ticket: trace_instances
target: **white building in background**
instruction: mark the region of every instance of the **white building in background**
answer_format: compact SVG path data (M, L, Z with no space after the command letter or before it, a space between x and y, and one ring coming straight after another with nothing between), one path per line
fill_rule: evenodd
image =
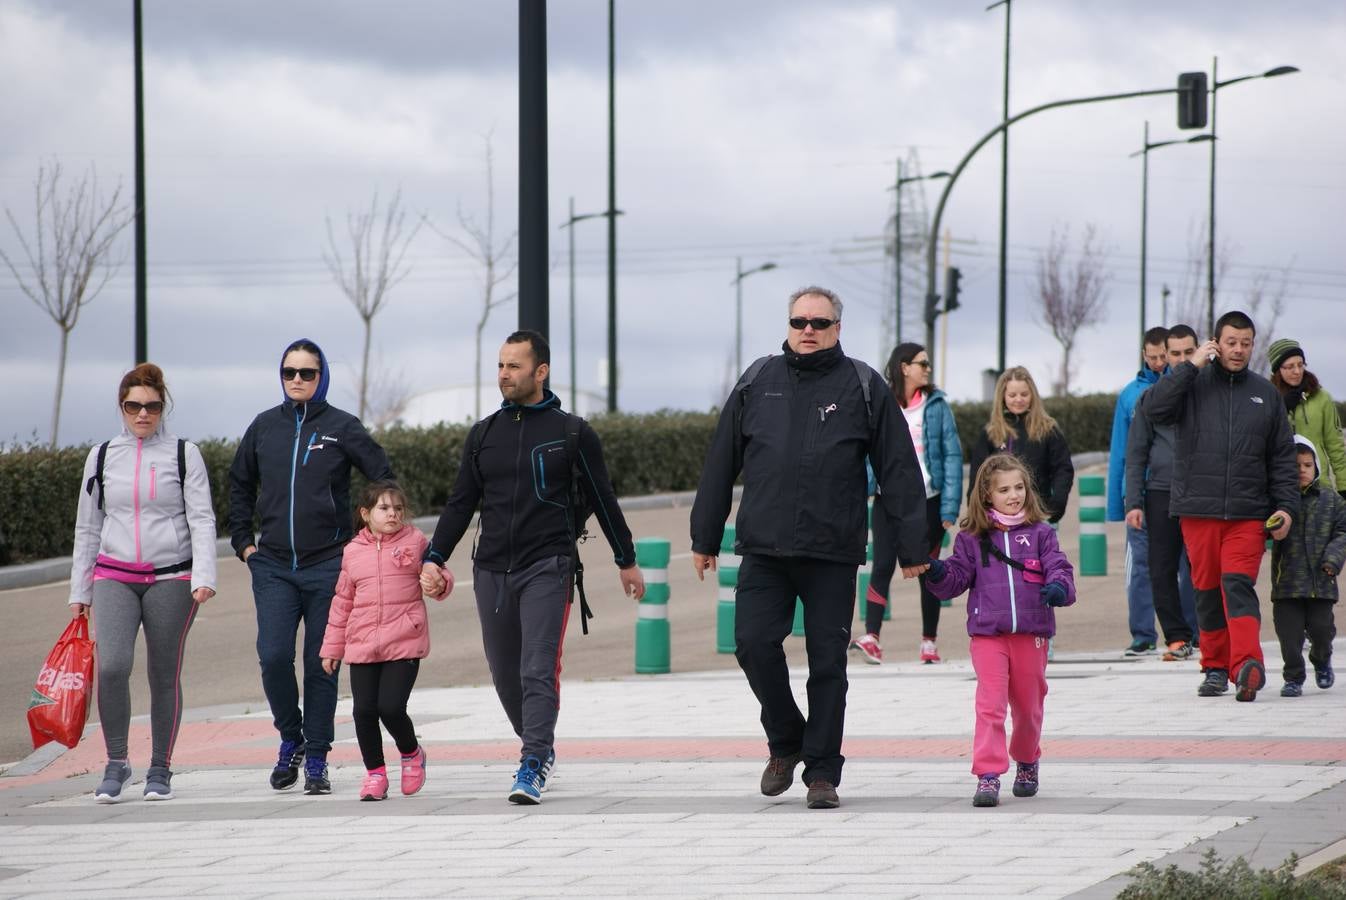
M443 422L453 424L471 424L474 420L473 385L447 386L412 396L397 423L411 427L427 427ZM606 395L593 391L579 390L576 397L577 409L571 409L570 387L553 382L549 388L560 397L563 409L587 418L606 412ZM481 384L480 409L483 417L498 409L501 403L500 390L493 380Z

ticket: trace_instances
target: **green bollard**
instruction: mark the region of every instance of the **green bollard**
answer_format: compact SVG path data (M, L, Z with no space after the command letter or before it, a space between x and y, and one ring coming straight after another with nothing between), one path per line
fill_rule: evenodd
M665 674L670 672L670 637L668 617L668 602L670 595L668 580L668 569L671 553L670 541L659 538L643 538L635 541L636 559L645 580L646 593L639 603L635 634L635 671L639 674Z
M796 603L793 626L791 634L797 637L805 636L804 613L803 605L801 599L797 598Z
M1105 478L1101 475L1083 475L1079 479L1080 553L1079 573L1083 576L1105 576L1107 572L1107 552L1105 528Z
M735 615L735 596L738 572L737 568L721 567L718 571L718 596L716 620L716 652L721 653L734 653L736 648L734 623Z

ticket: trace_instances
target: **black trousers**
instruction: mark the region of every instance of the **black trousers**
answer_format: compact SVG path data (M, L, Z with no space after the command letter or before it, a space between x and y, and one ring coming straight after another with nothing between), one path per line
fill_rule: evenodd
M775 557L753 554L742 557L736 594L735 615L736 657L761 708L761 719L771 756L782 757L800 753L804 764L803 777L805 785L821 779L839 785L844 758L841 753L847 688L846 664L855 599L856 565L795 557ZM806 720L792 694L783 642L792 629L796 598L802 599L809 673L807 688L809 714Z
M1316 667L1328 664L1332 655L1332 643L1336 633L1334 619L1333 600L1290 598L1273 601L1273 622L1280 644L1283 663L1283 677L1286 682L1303 684L1306 677L1303 648L1306 631L1310 641L1309 661Z
M896 527L882 509L882 504L876 502L873 515L873 532L875 548L875 569L871 578L871 587L884 598L891 598L891 582L896 574L896 558L891 559L891 566L878 562L880 542L896 543L897 538ZM925 574L918 577L922 616L922 636L934 640L937 636L941 605L940 600L927 589ZM937 556L945 533L940 515L940 494L926 500L926 542L932 557ZM866 631L878 635L882 626L884 605L869 601L866 606Z
M412 722L407 713L407 703L418 674L420 659L405 659L385 662L348 665L353 701L353 717L358 744L367 771L385 766L380 720L392 736L400 753L405 756L413 754L419 746Z
M1149 550L1148 564L1154 609L1167 644L1178 641L1191 642L1194 638L1193 630L1183 613L1179 583L1179 570L1182 557L1185 552L1180 520L1169 515L1170 491L1147 491L1144 500L1144 514Z

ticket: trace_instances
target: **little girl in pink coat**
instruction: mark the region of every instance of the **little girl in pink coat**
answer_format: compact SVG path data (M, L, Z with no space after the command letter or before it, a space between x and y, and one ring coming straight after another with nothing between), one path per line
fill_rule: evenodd
M346 546L320 655L326 672L334 673L342 660L348 663L356 734L367 773L360 791L361 801L385 800L389 789L379 724L381 720L401 753L401 791L406 795L417 793L425 782L426 753L417 740L406 706L418 673L419 661L429 653L428 617L420 583L421 563L428 541L419 529L405 525L406 496L394 482L382 481L368 485L357 508L365 527ZM443 600L453 588L453 575L445 568L445 587L435 600Z

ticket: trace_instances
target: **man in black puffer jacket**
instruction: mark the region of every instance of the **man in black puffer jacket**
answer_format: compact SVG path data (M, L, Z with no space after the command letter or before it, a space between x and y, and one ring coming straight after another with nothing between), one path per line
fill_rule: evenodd
M795 766L802 760L809 808L835 808L843 760L841 750L847 682L845 667L854 610L856 570L866 557L866 456L870 459L880 487L879 501L898 527L897 557L906 578L915 578L929 567L925 538L925 490L906 421L879 373L845 356L839 344L841 301L825 288L809 287L796 292L789 300L789 328L783 356L753 363L751 384L740 383L725 402L706 460L691 517L692 559L699 578L715 565L737 475L743 474L743 492L736 523L736 550L742 557L736 595L735 620L736 656L761 706L770 757L760 785L764 795L778 796L791 785ZM793 698L783 645L792 625L797 596L803 601L809 670L807 721ZM869 379L868 399L859 377Z
M1255 584L1265 546L1264 522L1275 540L1283 539L1300 507L1293 437L1279 394L1267 379L1247 370L1255 336L1254 323L1242 312L1230 311L1216 322L1216 337L1199 347L1191 361L1181 363L1142 396L1141 407L1152 423L1177 426L1170 513L1179 518L1192 569L1204 680L1197 692L1202 697L1226 693L1230 679L1237 685L1237 700L1252 701L1266 680L1260 641L1260 615Z

